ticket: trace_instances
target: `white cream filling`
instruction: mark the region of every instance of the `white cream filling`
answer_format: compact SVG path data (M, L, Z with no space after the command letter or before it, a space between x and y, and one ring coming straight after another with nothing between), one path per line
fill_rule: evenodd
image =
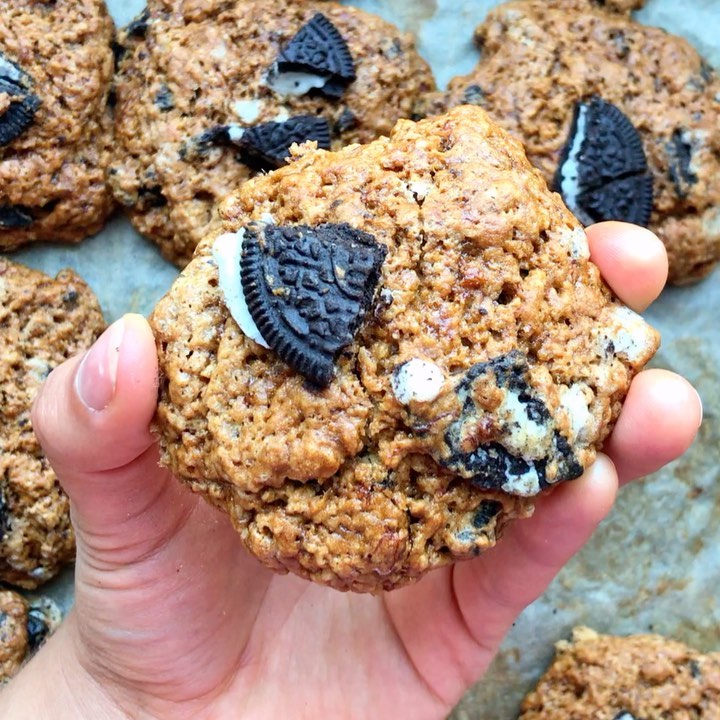
M227 126L228 135L229 139L232 143L239 143L242 139L245 132L245 129L240 126L235 124L232 124Z
M263 102L257 99L246 99L244 100L239 100L232 103L232 108L235 114L245 123L252 124L260 117L263 107Z
M271 88L274 92L281 96L302 96L314 89L321 89L326 85L329 79L329 75L325 75L302 72L280 72L274 67L268 74L266 80L266 85Z
M611 324L607 337L613 342L615 355L624 354L630 362L638 362L646 352L649 334L649 329L642 317L627 307L621 306L611 309L609 320Z
M514 455L519 456L526 460L536 459L544 456L552 441L552 430L549 424L542 424L528 418L526 404L521 402L517 393L507 390L503 402L496 411L497 416L504 426L504 431L501 443Z
M12 63L1 56L0 57L0 74L14 82L20 82L22 78L22 75L18 68Z
M401 404L406 405L412 401L419 402L431 402L439 396L445 381L442 370L435 364L418 358L414 358L394 369L391 379L391 385L394 395Z
M578 206L580 166L578 159L586 133L587 117L587 107L582 104L579 108L573 141L567 158L560 169L561 181L560 185L563 198L568 207L585 226L592 224L592 220L586 216Z
M531 465L528 471L520 475L513 475L508 463L506 461L506 472L508 479L503 483L502 488L505 492L515 495L526 496L533 496L538 494L541 490L539 477L535 467Z
M242 229L235 233L227 233L220 236L214 241L212 253L218 268L219 286L224 298L226 306L242 332L249 338L265 348L269 347L256 325L249 311L242 287L240 272L243 239L246 231Z
M589 427L592 421L592 416L589 410L589 403L588 396L590 392L588 387L583 383L577 383L562 390L560 396L560 403L569 421L571 434L569 439L572 443L579 439L583 440L583 436Z

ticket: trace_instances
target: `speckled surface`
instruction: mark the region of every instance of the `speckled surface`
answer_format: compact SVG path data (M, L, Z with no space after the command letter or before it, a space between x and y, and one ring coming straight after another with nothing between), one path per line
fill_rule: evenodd
M615 510L583 552L569 564L544 597L525 612L506 640L501 653L486 678L468 694L453 715L453 720L514 720L523 694L534 684L552 658L554 641L567 636L574 625L586 624L609 633L663 632L704 650L720 649L720 605L715 595L720 577L720 468L720 371L716 359L720 349L720 328L712 309L720 306L720 270L698 286L668 290L648 314L648 319L663 332L663 346L653 364L682 372L699 388L705 407L705 420L699 441L684 458L662 472L623 491ZM148 312L173 281L178 270L161 259L155 248L134 234L125 220L116 219L100 236L76 247L40 247L14 254L13 258L49 272L69 264L83 274L98 295L110 321L126 311ZM355 0L354 5L382 15L419 35L421 52L433 66L440 84L472 68L478 56L471 42L472 30L496 3L489 0ZM716 68L720 65L720 42L714 29L720 26L719 0L689 0L681 5L673 0L649 0L639 19L688 37ZM117 23L125 23L142 8L143 0L110 0L109 5ZM58 596L68 598L70 585L67 575L50 588ZM460 39L450 46L447 37Z

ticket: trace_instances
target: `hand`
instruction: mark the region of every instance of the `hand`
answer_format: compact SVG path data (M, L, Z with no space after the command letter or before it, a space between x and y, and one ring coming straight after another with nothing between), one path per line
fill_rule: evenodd
M153 339L147 323L136 315L115 322L85 357L72 359L51 374L36 403L33 424L70 498L77 537L76 604L62 628L0 696L0 717L25 718L193 718L444 718L468 687L483 674L512 622L545 588L570 557L579 550L612 506L618 484L654 471L683 453L694 439L702 415L698 394L681 378L666 371L649 370L636 377L607 450L581 479L560 486L540 500L534 518L513 524L497 547L476 560L432 573L417 585L379 597L342 594L290 576L274 575L245 553L227 518L195 496L158 465L158 449L148 428L155 410L157 366ZM660 293L668 271L664 246L647 230L608 222L588 230L593 258L616 293L635 310L642 310Z

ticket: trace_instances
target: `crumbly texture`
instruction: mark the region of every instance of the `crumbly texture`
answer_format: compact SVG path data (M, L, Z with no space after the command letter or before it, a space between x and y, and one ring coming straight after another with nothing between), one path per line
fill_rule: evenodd
M5 683L17 673L24 661L28 651L28 632L27 628L28 610L27 601L15 591L0 589L0 685Z
M113 207L112 196L104 181L112 144L112 116L107 102L114 64L110 43L114 27L102 0L0 0L0 52L32 78L32 92L41 102L31 125L8 144L0 147L0 249L9 250L33 241L76 242L99 231ZM3 224L2 215L9 208L18 208L26 219ZM12 99L0 91L0 113Z
M658 29L644 26L619 14L579 7L548 7L544 0L511 2L494 9L476 31L476 40L483 53L476 70L451 82L448 91L430 99L425 112L432 114L463 103L477 104L487 110L499 124L522 140L530 160L551 184L568 137L575 103L596 94L620 108L639 131L654 180L654 208L649 227L664 241L670 260L670 281L677 284L699 280L711 271L720 256L720 79L686 41Z
M656 635L641 635L618 637L601 635L588 628L574 628L572 641L560 641L556 647L556 658L535 689L524 699L520 720L650 720L717 720L720 716L720 653L702 654L681 643Z
M431 71L416 52L414 39L376 16L330 2L273 3L260 1L162 2L150 0L151 16L145 32L121 33L120 41L126 49L117 80L117 152L108 178L117 199L124 206L138 231L158 244L165 257L182 266L188 262L196 245L217 219L216 204L255 172L238 158L238 148L210 144L195 151L193 139L218 126L231 124L246 127L302 115L322 115L330 123L333 147L372 140L390 131L398 118L410 116L419 97L435 87ZM267 72L289 41L319 11L328 18L343 36L354 59L357 78L337 101L316 95L287 97L276 94L265 82Z
M36 271L0 258L0 435L0 580L27 588L33 588L53 577L74 555L74 539L69 516L69 503L40 447L32 428L30 412L32 403L42 383L52 369L68 358L88 348L103 329L103 318L96 299L84 282L70 270L63 271L54 279Z
M529 366L519 405L536 398L543 431L549 423L567 440L570 457L586 468L617 417L631 379L657 348L657 335L636 316L630 335L615 322L626 310L615 301L590 262L584 231L525 158L522 147L477 108L461 107L444 117L422 122L400 121L389 138L331 153L302 148L290 166L248 182L221 206L226 231L238 231L252 221L272 221L277 225L345 223L370 234L387 247L376 303L363 328L337 361L335 380L322 392L312 388L273 353L245 337L226 308L210 236L152 315L162 373L157 421L164 463L195 490L229 513L248 549L273 569L295 573L342 590L377 591L409 583L433 568L476 555L494 544L509 520L529 514L533 500L495 487L490 489L449 470L447 439L458 418L471 424L481 405L489 414L485 426L478 420L463 439L472 447L493 439L492 415L509 397L489 373L476 373L482 364L521 356ZM394 394L391 381L399 367L416 358L435 364L445 380L435 400L402 404ZM518 433L542 430L518 417ZM474 399L470 418L461 397L463 392Z

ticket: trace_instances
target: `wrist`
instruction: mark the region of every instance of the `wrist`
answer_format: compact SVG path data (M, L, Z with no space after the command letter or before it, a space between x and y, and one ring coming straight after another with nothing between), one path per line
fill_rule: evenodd
M71 613L55 634L40 650L37 654L0 693L0 717L15 720L128 720L130 716L113 700L100 681L92 676L83 666L78 656L73 614Z

